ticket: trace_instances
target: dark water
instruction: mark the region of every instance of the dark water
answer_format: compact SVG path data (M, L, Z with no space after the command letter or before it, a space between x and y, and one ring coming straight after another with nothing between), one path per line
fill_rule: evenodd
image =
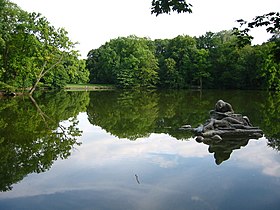
M53 210L138 209L167 209L191 209L218 210L255 209L280 210L280 95L256 91L205 91L201 92L181 91L156 91L151 92L137 91L75 92L43 93L30 98L0 99L0 209L39 210ZM177 129L183 125L188 124L194 127L208 120L208 111L212 109L218 99L222 99L231 103L236 113L248 116L254 126L260 127L265 133L263 138L204 144L195 142L192 133Z

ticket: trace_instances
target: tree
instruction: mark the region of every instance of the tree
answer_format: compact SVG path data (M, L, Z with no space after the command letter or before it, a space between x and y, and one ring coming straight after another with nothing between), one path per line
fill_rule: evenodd
M112 83L122 88L148 87L153 87L157 84L158 78L158 62L154 55L150 45L150 41L145 38L139 38L135 36L130 36L128 37L120 37L116 39L111 40L103 45L99 49L93 50L88 54L87 65L91 73L91 82L99 82Z
M176 85L176 88L185 88L190 86L192 81L192 77L193 61L197 48L196 47L196 43L195 39L189 36L177 36L169 41L166 51L165 55L165 59L169 59L170 58L174 60L176 65L174 71L170 72L171 68L167 68L161 69L169 71L169 73L168 74L172 77L166 78L168 77L163 78L167 81L161 81L162 83L166 83L173 84L172 86ZM166 65L167 63L170 67L170 63L171 60L165 60L165 67L167 67ZM170 62L166 63L166 61ZM171 79L171 81L167 80ZM170 74L171 72L172 76Z
M238 84L237 77L236 61L238 60L238 53L235 44L236 37L232 35L232 31L221 31L217 33L208 32L204 35L196 38L198 47L202 51L195 56L195 60L201 60L201 62L197 62L202 64L202 68L196 72L199 74L193 76L198 77L201 73L204 77L208 78L205 85L208 88L236 88L236 84ZM197 64L194 64L195 68L198 69ZM202 52L203 54L204 58L200 56ZM203 53L203 50L207 51ZM205 56L207 57L205 61ZM202 71L200 70L205 69Z
M32 94L38 85L42 83L51 87L61 87L72 79L71 75L75 74L78 72L84 72L82 81L88 81L84 78L87 74L85 69L85 65L73 65L75 63L79 63L78 53L74 49L75 44L68 37L67 31L62 28L57 29L50 24L45 17L40 14L34 13L29 13L20 9L17 5L6 0L1 0L0 21L0 78L3 82L18 88L30 88L31 86L30 94ZM70 57L72 61L71 64L68 62ZM68 65L72 65L70 69Z
M262 78L264 80L266 89L280 91L280 62L275 59L275 56L274 51L276 43L274 42L268 42L262 46L263 57L262 58L263 60L260 72L260 78Z
M172 58L167 58L165 59L164 60L162 66L160 70L160 82L162 87L169 88L178 88L178 85L180 81L179 74L179 73L176 68L176 61Z
M31 45L32 47L32 37L27 36L24 30L25 23L29 15L14 4L8 1L1 0L0 21L0 37L1 42L0 49L1 56L0 57L0 76L2 81L14 86L17 84L31 84L29 77L31 73L32 60L27 58L30 56L28 50ZM20 65L22 61L27 65Z
M194 65L193 72L194 70L193 76L194 80L199 81L199 86L201 90L202 88L203 79L206 79L210 77L209 69L210 65L208 58L209 56L209 52L205 49L199 49L198 48L197 53L194 58Z
M235 27L233 30L233 34L237 36L238 40L238 43L241 47L251 43L251 41L253 38L249 33L251 29L259 27L266 27L267 32L272 34L272 38L279 38L280 28L280 13L278 12L272 12L259 16L257 16L250 21L248 21L241 19L237 20L237 21L240 25L239 29Z
M171 10L176 12L179 13L183 13L185 12L192 13L191 7L193 6L191 4L186 2L186 0L153 0L152 3L151 13L156 15L157 16L160 14L167 13L165 14L170 14Z
M36 68L35 77L35 81L29 93L32 94L36 88L41 79L49 72L54 69L60 64L62 63L64 57L69 53L70 53L74 46L74 43L71 42L67 36L67 31L61 28L56 30L53 26L51 26L45 17L41 17L40 14L33 13L30 15L31 21L34 24L29 33L35 36L38 40L37 44L38 52L34 57L34 61L40 65Z
M266 56L265 62L262 68L262 74L261 76L266 78L267 84L267 88L273 90L280 91L280 73L279 75L280 69L280 29L280 12L271 12L260 16L256 16L253 20L249 22L242 19L236 21L240 24L240 28L234 28L233 34L237 36L238 40L238 46L241 47L250 44L253 37L249 35L250 30L257 27L265 27L268 33L272 34L272 38L268 41L271 43L270 51L267 57Z

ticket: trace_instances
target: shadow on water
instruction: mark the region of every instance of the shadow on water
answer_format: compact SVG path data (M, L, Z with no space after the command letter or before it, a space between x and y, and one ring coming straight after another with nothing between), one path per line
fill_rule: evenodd
M264 132L269 146L279 151L280 147L280 95L271 93L256 91L203 91L167 90L165 91L115 91L93 92L73 92L43 93L31 99L22 97L17 98L0 100L0 191L10 190L13 184L19 182L27 175L34 172L39 173L48 170L57 159L69 157L73 148L78 145L77 138L83 132L77 128L78 121L76 117L80 112L87 112L89 122L93 125L99 126L107 132L119 138L126 138L130 140L147 137L154 133L167 134L179 140L188 141L193 137L193 132L183 131L178 128L186 124L196 127L210 117L208 111L212 109L218 99L222 99L232 104L234 109L238 112L249 117L253 125L261 128ZM228 159L232 152L248 144L249 139L231 139L227 141L204 143L209 145L209 152L214 154L217 165Z

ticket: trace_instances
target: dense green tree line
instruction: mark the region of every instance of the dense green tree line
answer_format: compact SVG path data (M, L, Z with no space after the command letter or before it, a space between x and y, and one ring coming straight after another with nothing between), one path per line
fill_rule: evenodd
M50 24L45 17L40 14L34 13L29 13L23 10L13 3L7 0L0 0L0 76L1 86L8 85L18 88L31 88L31 94L38 85L43 84L52 87L62 87L67 83L84 83L88 81L88 72L85 68L85 61L78 58L79 56L78 52L74 50L75 43L70 40L67 35L67 31L62 28L57 29Z
M93 73L89 75L92 83L109 83L114 84L122 88L145 87L152 87L156 85L158 81L158 62L155 56L153 43L149 39L136 37L137 36L131 36L127 37L121 37L110 41L106 43L99 48L94 50L91 50L88 54L87 64L87 68Z
M275 49L279 49L279 38L275 37L261 45L246 45L240 48L238 37L231 31L223 31L216 33L208 32L200 37L178 36L172 39L158 39L153 41L147 38L141 38L133 36L116 38L110 41L100 47L89 52L87 60L87 67L90 71L91 83L112 83L124 88L157 86L163 88L190 88L194 86L202 86L206 88L250 89L263 89L280 90L280 65L278 55Z

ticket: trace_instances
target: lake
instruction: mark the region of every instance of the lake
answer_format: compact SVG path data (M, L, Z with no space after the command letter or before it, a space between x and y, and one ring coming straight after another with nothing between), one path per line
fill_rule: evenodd
M140 210L144 209L153 210L187 209L192 210L228 210L245 209L264 210L262 209L279 210L280 204L280 94L258 91L190 91L186 90L146 91L116 91L75 92L50 92L36 93L33 98L23 97L0 99L0 210L97 210L101 209ZM183 125L199 126L209 118L209 113L219 98L231 103L235 112L248 116L252 124L262 129L264 133L263 137L256 139L237 139L229 141L198 143L191 132L178 129Z

